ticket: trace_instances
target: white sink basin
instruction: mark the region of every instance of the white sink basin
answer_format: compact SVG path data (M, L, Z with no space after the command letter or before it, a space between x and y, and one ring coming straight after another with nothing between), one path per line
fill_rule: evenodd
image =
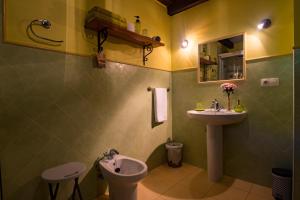
M208 125L225 125L232 124L240 122L247 117L247 112L243 111L244 112L239 113L232 111L228 111L224 109L225 110L216 111L209 109L207 109L203 111L197 111L193 110L187 111L187 115L191 118L197 119L204 123Z

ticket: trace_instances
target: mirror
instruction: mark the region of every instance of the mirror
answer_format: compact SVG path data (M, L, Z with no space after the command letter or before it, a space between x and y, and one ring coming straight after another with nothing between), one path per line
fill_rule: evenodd
M224 80L238 80L245 79L245 67L244 44L244 33L236 36L220 39L198 45L198 56L199 60L198 75L198 81L201 82L213 81Z

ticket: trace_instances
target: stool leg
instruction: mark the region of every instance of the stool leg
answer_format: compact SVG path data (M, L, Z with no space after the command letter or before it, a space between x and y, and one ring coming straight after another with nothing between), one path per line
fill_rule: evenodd
M53 191L52 184L50 183L48 183L49 191L51 200L55 200L58 193L59 185L59 183L56 184L54 194Z
M78 178L77 181L77 190L79 197L80 200L83 200L80 190L80 188L78 182Z
M72 200L75 200L76 186L76 178L75 181L73 188L72 196Z
M76 189L80 200L83 200L80 190L78 180L79 180L78 176L76 179L75 177L75 183L74 184L72 196L72 200L75 200Z

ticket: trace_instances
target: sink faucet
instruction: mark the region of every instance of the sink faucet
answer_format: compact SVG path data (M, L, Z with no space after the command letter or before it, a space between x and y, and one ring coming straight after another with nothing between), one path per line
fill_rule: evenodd
M102 155L104 155L104 159L105 158L109 160L112 160L113 159L115 155L119 154L119 152L115 149L110 149Z
M214 99L212 102L212 104L210 108L216 110L216 111L220 111L222 107L218 101L216 100L218 99Z

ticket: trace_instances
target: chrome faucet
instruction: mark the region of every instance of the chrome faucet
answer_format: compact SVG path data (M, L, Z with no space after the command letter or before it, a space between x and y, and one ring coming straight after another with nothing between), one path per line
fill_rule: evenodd
M216 110L216 111L220 111L222 107L218 101L216 100L218 99L214 99L212 102L212 104L210 108Z
M109 149L108 151L103 154L104 158L110 160L112 160L113 159L115 155L119 154L119 152L115 149Z

